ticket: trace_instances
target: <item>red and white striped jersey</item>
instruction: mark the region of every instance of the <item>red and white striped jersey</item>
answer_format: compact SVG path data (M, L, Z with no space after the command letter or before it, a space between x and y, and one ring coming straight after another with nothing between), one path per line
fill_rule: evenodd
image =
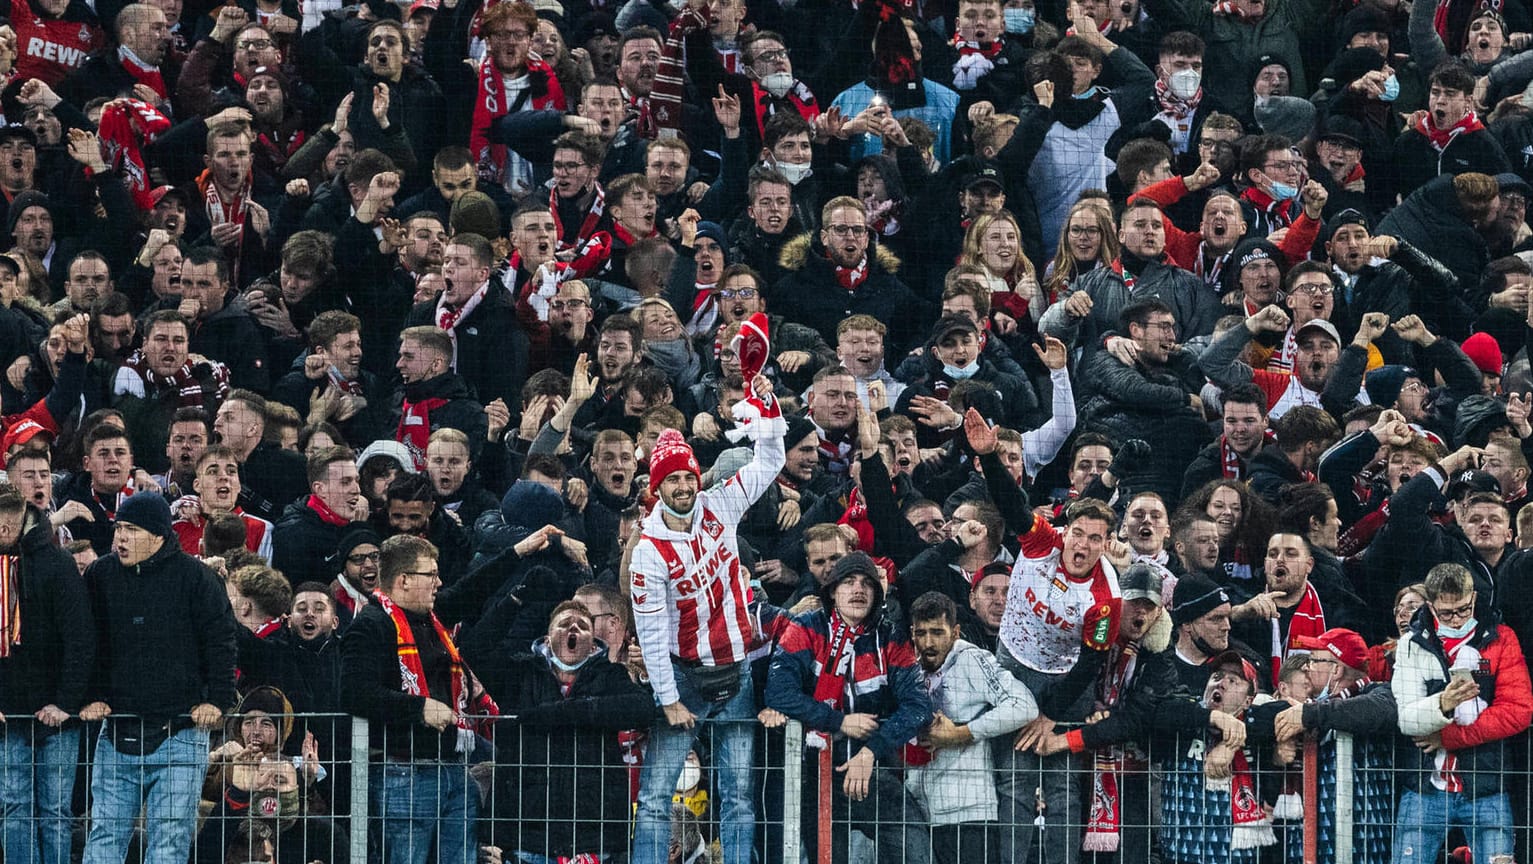
M771 486L786 460L781 438L763 439L756 442L754 459L721 486L701 493L692 511L692 523L688 531L675 531L666 526L659 505L641 523L642 535L630 563L630 594L635 617L635 628L651 683L661 705L671 704L679 700L669 656L713 667L745 660L752 643L753 630L749 608L750 577L740 563L735 529L746 511Z
M239 507L234 511L244 521L246 532L246 548L269 561L271 557L274 528L272 523L259 517L243 512ZM188 555L199 556L203 555L202 541L208 520L204 515L192 520L179 518L171 524L182 548Z

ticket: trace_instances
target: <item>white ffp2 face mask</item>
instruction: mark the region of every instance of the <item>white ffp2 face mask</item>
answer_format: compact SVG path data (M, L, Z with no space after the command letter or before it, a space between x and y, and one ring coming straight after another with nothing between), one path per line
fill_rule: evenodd
M793 185L797 185L812 174L811 163L792 163L776 162L774 167Z
M1168 81L1168 88L1173 95L1179 99L1190 100L1196 95L1201 85L1201 73L1193 69L1183 69L1170 74Z
M775 98L781 98L786 95L793 85L794 79L790 72L774 72L762 78L760 82L762 87Z

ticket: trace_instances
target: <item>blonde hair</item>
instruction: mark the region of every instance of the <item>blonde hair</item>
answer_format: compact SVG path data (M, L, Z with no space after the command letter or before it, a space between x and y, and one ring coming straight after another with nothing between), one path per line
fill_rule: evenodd
M1007 211L1003 210L994 213L984 213L975 218L965 236L959 263L979 266L992 275L1005 279L1009 284L1015 285L1024 275L1036 279L1036 270L1021 247L1021 231L1015 217ZM993 224L1002 221L1007 223L1017 232L1018 250L1017 262L1010 273L993 273L983 260L981 249L984 236Z

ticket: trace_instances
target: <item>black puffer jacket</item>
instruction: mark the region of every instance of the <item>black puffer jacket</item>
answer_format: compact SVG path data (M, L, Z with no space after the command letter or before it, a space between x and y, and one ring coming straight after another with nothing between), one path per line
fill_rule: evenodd
M1132 482L1133 490L1150 489L1160 494L1170 508L1179 499L1185 467L1213 436L1201 413L1189 405L1189 397L1199 392L1203 379L1191 352L1183 348L1172 355L1166 365L1151 368L1139 363L1130 368L1104 350L1090 354L1081 377L1085 391L1077 429L1103 433L1119 443L1136 438L1149 442L1156 457Z
M1409 243L1444 264L1457 278L1461 286L1478 286L1489 263L1488 247L1484 238L1465 218L1453 185L1453 177L1444 176L1435 178L1413 192L1381 221L1376 233L1396 237Z
M1396 141L1393 156L1399 176L1398 190L1413 190L1422 186L1435 177L1472 172L1494 175L1509 171L1511 167L1497 139L1489 130L1484 128L1455 136L1440 153L1426 136L1413 128L1407 128Z
M140 715L152 726L189 713L194 706L205 703L227 710L235 705L236 622L222 583L207 566L183 552L172 533L157 552L135 566L124 566L115 553L98 559L86 572L97 636L97 662L87 701L105 701L118 715Z
M335 525L321 519L319 513L310 507L306 497L287 506L274 528L272 566L282 572L293 586L309 580L328 584L341 569L331 558L336 553L341 537L354 527L363 527L365 523Z
M505 717L496 727L497 752L503 757L495 767L492 812L495 844L550 857L570 857L577 853L621 853L627 849L629 813L627 768L617 732L648 727L656 714L650 690L631 681L624 666L609 661L601 642L578 668L568 692L564 692L551 664L547 638L519 645L506 640L507 633L532 629L547 633L547 614L531 612L513 598L506 598L492 607L479 624L463 633L461 649ZM564 770L546 771L548 765L558 765Z
M492 277L488 292L479 305L456 325L456 372L469 386L479 403L487 403L499 398L510 404L518 404L521 387L527 377L529 342L516 317L516 312L508 291ZM435 324L436 302L430 301L414 305L405 322L405 327Z
M482 403L473 397L465 380L455 373L445 373L434 377L402 386L391 401L392 411L388 428L397 430L403 411L404 400L413 403L428 399L445 399L448 403L428 412L431 433L443 428L452 428L463 432L470 441L471 459L477 462L487 434L488 423Z
M8 658L0 660L0 714L32 714L50 703L73 715L83 705L95 657L95 634L86 586L70 556L52 544L52 531L40 511L28 504L20 543L19 606L22 616L21 639ZM39 732L49 731L52 727L37 726Z
M853 291L842 289L837 281L835 264L826 256L824 246L804 234L784 245L779 263L787 273L769 292L768 307L784 315L790 320L814 328L829 345L837 341L836 328L845 318L859 314L868 314L887 324L886 356L901 356L918 343L928 327L930 319L924 306L896 275L900 266L898 258L882 247L871 247L866 280Z

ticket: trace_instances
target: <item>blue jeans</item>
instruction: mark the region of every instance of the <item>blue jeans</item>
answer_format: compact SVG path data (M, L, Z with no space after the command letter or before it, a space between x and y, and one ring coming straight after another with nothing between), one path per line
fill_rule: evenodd
M0 814L3 819L3 844L5 861L20 864L68 864L71 850L71 805L80 737L79 726L70 726L42 738L48 727L18 720L6 724L0 742Z
M1511 829L1512 817L1508 796L1503 792L1474 799L1465 793L1449 793L1430 788L1421 792L1406 790L1402 795L1397 812L1393 852L1393 864L1419 864L1436 861L1450 828L1458 827L1464 830L1476 862L1488 864L1498 855L1513 856L1514 841Z
M146 861L184 861L189 857L198 817L198 803L208 764L209 734L191 727L167 738L155 752L141 756L118 753L106 731L98 738L91 789L93 797L90 829L83 859L84 864L121 864L126 855L134 823L141 809L147 808Z
M417 763L391 762L374 765L370 782L374 816L382 820L382 860L392 864L425 864L434 844L436 864L475 864L477 857L475 823L478 807L478 789L469 781L467 762L422 761Z
M751 864L755 825L752 806L751 774L756 714L749 664L742 664L739 693L721 705L705 703L690 685L684 670L673 662L680 701L699 718L691 729L674 729L662 718L651 728L642 768L632 864L666 864L671 830L671 802L687 756L705 724L712 729L710 750L717 782L711 787L719 804L720 836L725 864Z

